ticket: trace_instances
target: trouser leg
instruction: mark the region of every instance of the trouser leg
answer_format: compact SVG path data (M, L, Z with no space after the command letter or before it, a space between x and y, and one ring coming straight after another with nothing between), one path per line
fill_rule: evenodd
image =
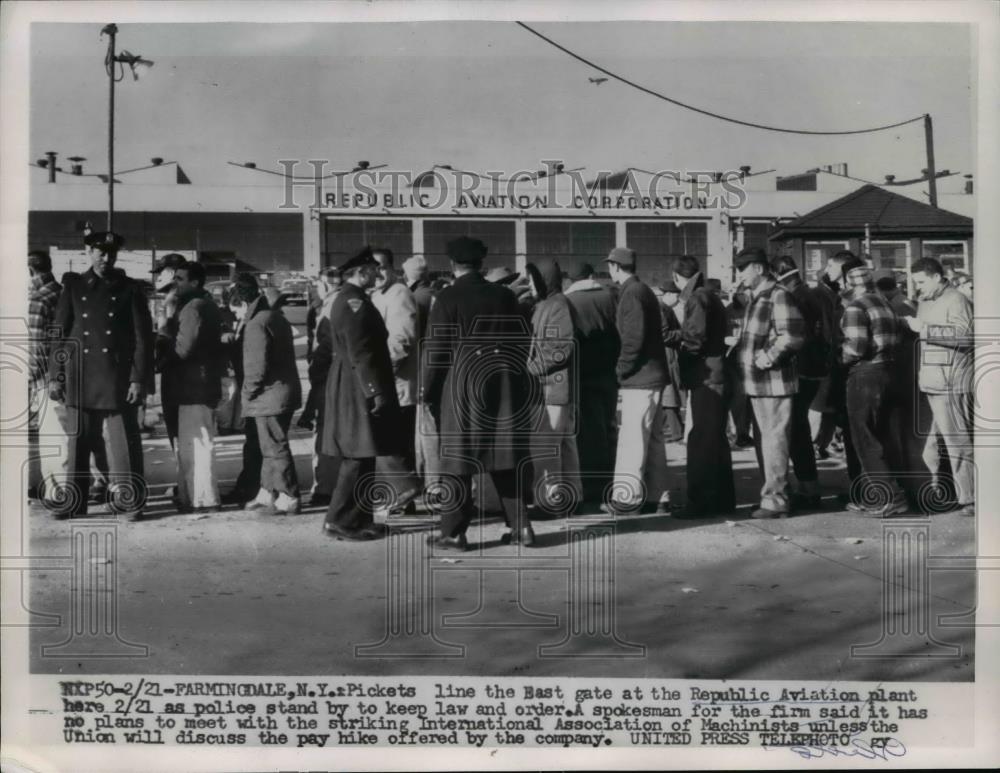
M288 433L291 424L292 412L273 416L257 417L257 430L263 462L261 468L261 488L272 493L282 493L293 498L298 498L300 493L294 463L289 444Z
M690 414L691 430L687 438L687 500L691 507L707 514L731 512L735 506L735 498L731 452L726 434L727 412L722 387L716 389L703 384L689 391L691 405Z
M261 487L261 469L263 460L259 442L256 419L248 416L244 421L244 431L245 439L242 451L242 468L235 485L235 490L248 498L255 496Z
M466 532L472 519L474 512L472 496L472 476L468 475L452 476L453 483L459 488L457 494L449 500L450 506L442 512L440 522L441 534L446 537L456 537Z
M184 405L179 407L179 430L178 441L180 474L178 478L179 483L183 480L184 496L181 500L186 507L219 507L219 498L214 456L215 420L212 409L205 405Z
M808 495L819 494L818 474L809 419L809 408L820 386L819 380L799 379L797 392L792 399L792 411L790 449L790 454L796 477L802 493Z
M782 396L780 397L751 397L751 405L756 423L760 430L760 444L761 472L764 478L764 482L761 492L761 507L778 512L787 512L789 507L788 496L788 473L792 412L792 396Z
M338 466L336 482L331 495L331 499L324 522L345 530L355 530L370 526L375 521L369 498L357 496L359 482L364 478L375 474L375 457L357 458L345 458L338 458Z
M891 406L890 374L885 366L855 366L848 376L846 393L847 403L847 413L852 442L861 468L861 475L852 488L855 492L855 498L866 504L881 502L883 498L871 490L871 486L887 491L891 500L896 501L904 496L892 473L899 468L892 465L887 457L889 422Z
M939 433L943 437L951 467L958 503L962 505L973 503L975 499L974 468L971 430L972 426L972 395L965 393L929 394L928 399L933 415L932 431L928 438L928 445L933 444L934 472L940 465L937 443Z

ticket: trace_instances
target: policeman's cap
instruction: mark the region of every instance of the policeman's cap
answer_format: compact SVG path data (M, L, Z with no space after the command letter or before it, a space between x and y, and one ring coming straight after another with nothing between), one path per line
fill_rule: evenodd
M97 232L93 231L84 236L84 244L88 247L94 247L104 252L118 251L124 245L124 239L118 234L108 231Z
M449 259L457 264L463 265L480 264L486 257L488 248L481 240L463 236L449 242L446 248Z
M371 248L366 246L359 253L342 264L338 267L341 273L344 274L357 268L365 266L379 266L378 262L374 257Z

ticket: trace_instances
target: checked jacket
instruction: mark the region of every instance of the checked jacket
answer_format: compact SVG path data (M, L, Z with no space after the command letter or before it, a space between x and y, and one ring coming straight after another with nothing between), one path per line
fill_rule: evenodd
M805 344L805 322L791 294L767 275L752 292L752 299L746 310L737 347L737 354L746 394L753 397L791 396L798 391L798 378L795 354Z

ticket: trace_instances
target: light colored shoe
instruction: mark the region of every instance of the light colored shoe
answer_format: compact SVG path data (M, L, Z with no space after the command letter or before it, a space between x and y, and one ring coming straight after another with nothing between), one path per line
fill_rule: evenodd
M277 513L288 515L297 515L300 511L300 502L298 498L290 496L282 492L278 496L274 502L274 508Z
M249 511L258 510L270 509L274 507L275 501L271 493L265 489L261 488L254 500L246 504L245 509Z

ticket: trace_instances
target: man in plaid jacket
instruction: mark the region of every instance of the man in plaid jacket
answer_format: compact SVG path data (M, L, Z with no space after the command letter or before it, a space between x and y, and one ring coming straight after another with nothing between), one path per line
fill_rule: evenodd
M30 448L29 469L29 498L39 497L42 481L51 481L57 470L64 474L65 442L64 430L61 420L64 413L58 404L47 401L48 362L52 341L55 310L63 286L54 279L50 255L43 251L33 251L28 254L30 281L28 316L29 342L29 437ZM56 443L61 447L61 453L42 458L39 449L40 433L49 445Z
M897 429L893 413L899 400L892 371L902 339L902 324L889 303L876 290L871 269L851 252L843 250L828 262L826 271L830 279L840 282L845 305L841 321L840 361L847 371L846 402L850 441L860 464L860 475L851 480L849 511L881 518L907 512L908 506L903 490L893 475L904 469L898 457L898 446L891 434Z
M744 387L750 398L755 427L754 438L764 483L761 493L760 507L751 514L755 518L773 518L786 515L789 509L788 476L791 436L792 403L799 386L795 354L805 343L805 322L790 293L779 285L771 274L767 255L763 250L747 248L741 251L735 261L741 284L750 291L750 302L745 312L739 337L734 341Z

